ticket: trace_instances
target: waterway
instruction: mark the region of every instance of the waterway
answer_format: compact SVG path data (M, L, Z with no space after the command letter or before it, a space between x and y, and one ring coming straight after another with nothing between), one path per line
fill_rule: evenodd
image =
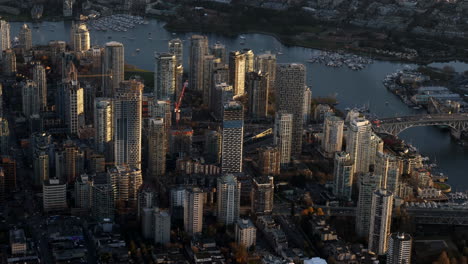
M369 105L370 111L380 117L389 117L414 114L419 111L408 107L382 85L382 81L386 75L402 68L403 64L395 62L377 61L362 71L352 71L346 67L340 68L332 68L319 64L310 64L306 62L313 50L308 48L284 46L272 36L261 34L246 34L243 46L241 38L230 38L220 35L208 34L210 45L218 41L227 46L228 51L246 48L250 48L256 53L261 53L268 50L284 53L277 57L280 63L294 62L303 63L307 66L307 83L311 87L313 96L325 96L336 95L341 109L357 106ZM422 154L436 160L441 170L449 176L449 181L453 190L460 191L468 190L468 149L461 146L451 139L448 131L443 131L435 127L419 127L406 130L398 136L417 147ZM102 45L110 40L122 42L125 47L125 56L126 62L147 70L154 71L154 52L167 52L167 41L176 37L185 40L193 33L173 34L164 29L164 23L157 20L150 20L148 25L140 25L126 32L103 31L91 31L91 44L96 45ZM62 40L69 41L71 22L44 22L39 24L39 28L33 28L33 44L46 44L51 40ZM447 63L453 66L458 72L468 70L468 64L459 62ZM11 23L12 36L17 36L22 23ZM187 67L188 44L187 40L184 46L185 67ZM137 47L141 52L136 52Z

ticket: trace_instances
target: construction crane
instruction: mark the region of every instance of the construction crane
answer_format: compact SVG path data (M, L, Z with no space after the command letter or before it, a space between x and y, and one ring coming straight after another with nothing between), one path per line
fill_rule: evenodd
M176 116L176 122L178 125L180 118L180 108L182 101L183 98L187 87L188 87L188 80L186 80L184 84L180 95L176 103L175 102L174 112Z

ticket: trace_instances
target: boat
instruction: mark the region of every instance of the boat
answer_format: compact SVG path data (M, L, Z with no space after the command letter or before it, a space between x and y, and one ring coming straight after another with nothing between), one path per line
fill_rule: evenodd
M140 52L140 49L138 48L134 51L139 52Z
M152 38L150 37L148 37L148 40L152 40Z

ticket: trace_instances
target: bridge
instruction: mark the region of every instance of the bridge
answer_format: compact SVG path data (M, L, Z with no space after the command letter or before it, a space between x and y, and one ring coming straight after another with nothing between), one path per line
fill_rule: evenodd
M429 114L423 115L405 116L399 117L378 119L373 121L374 131L379 133L383 133L390 134L396 136L403 131L407 129L412 127L423 126L447 126L451 128L452 135L457 138L460 138L462 131L468 131L468 114L463 113L461 114Z

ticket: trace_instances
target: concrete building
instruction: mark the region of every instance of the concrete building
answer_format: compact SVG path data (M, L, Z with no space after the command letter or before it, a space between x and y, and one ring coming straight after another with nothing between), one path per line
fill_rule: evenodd
M0 159L0 166L3 170L5 178L5 187L7 192L12 192L17 189L16 188L16 162L12 157L8 156L1 156Z
M138 191L141 186L143 182L141 170L138 169L138 168L126 166L114 166L109 169L107 173L108 177L108 182L112 184L114 191L115 196L114 199L117 207L130 208L137 208L138 196Z
M65 122L68 128L68 132L71 134L78 135L79 129L85 125L84 99L84 90L80 84L77 80L72 80L64 84L64 90Z
M412 237L407 233L392 233L389 239L387 257L387 264L411 264L412 242Z
M255 55L251 49L247 49L247 48L241 51L245 56L245 73L254 72L255 70Z
M33 81L36 83L37 87L37 93L38 99L40 103L40 111L46 111L47 107L47 81L45 69L43 65L38 62L37 61L34 65L33 70Z
M73 7L74 1L72 0L63 0L63 16L66 17L71 17L73 14Z
M26 81L22 83L22 109L23 114L26 118L30 118L30 116L35 115L39 115L40 111L40 104L38 94L38 86L35 81L27 80Z
M378 189L380 185L380 177L377 176L371 173L367 173L365 174L361 174L358 180L358 187L359 193L356 214L356 234L360 237L369 237L369 230L371 214L372 203L372 199L374 191Z
M293 115L291 149L291 156L298 157L302 151L303 118L304 92L306 77L306 69L304 65L292 63L294 64L278 64L277 68L275 85L276 89L276 111L284 111Z
M218 42L217 42L210 48L211 52L211 55L212 53L215 57L216 58L220 59L220 63L222 64L226 64L228 63L227 59L226 46Z
M203 211L205 194L197 187L187 189L184 199L184 226L185 232L191 236L201 234L203 225Z
M155 53L155 61L154 84L154 93L157 100L168 99L172 101L176 100L175 99L176 81L176 68L177 64L176 56L171 53Z
M206 36L196 35L192 35L190 41L189 67L189 83L192 90L199 91L201 92L203 88L203 64L204 56L208 54L208 39Z
M11 48L10 29L10 25L7 21L3 20L0 19L0 53L4 53L2 52ZM0 59L3 59L2 55L0 55Z
M336 152L334 160L333 181L333 191L334 195L351 200L352 191L354 175L354 165L348 152Z
M101 221L104 219L114 219L115 203L115 194L114 189L106 173L102 173L97 175L94 179L91 194L92 192L91 216L96 220Z
M5 155L9 154L10 150L10 141L11 141L10 137L10 133L9 124L7 119L0 116L0 153L1 155Z
M55 175L61 180L69 184L73 184L75 182L76 178L84 172L85 155L83 150L75 144L75 142L70 141L66 141L61 148L55 151Z
M155 244L159 244L157 243L164 245L170 242L171 226L171 216L167 210L162 210L158 209L160 210L155 210L153 214L154 224L154 235L153 235Z
M116 164L119 165L128 164L126 165L141 169L141 159L142 113L142 91L144 86L141 82L134 80L122 82L120 88L115 95L113 102L114 126L114 159Z
M102 72L103 75L102 80L102 87L101 96L111 97L114 95L114 91L120 87L120 83L124 80L124 48L123 44L118 42L113 41L105 44L104 55L102 61L103 65Z
M267 177L265 176L263 177L257 177L253 179L253 182L251 194L251 209L254 214L260 214L260 215L272 213L273 209L274 201L274 179L271 175Z
M207 161L211 163L215 163L217 164L221 161L222 151L222 134L220 131L216 130L208 130L204 132L206 133L205 134L204 155Z
M33 182L35 186L39 187L43 182L48 180L50 175L50 161L49 154L46 152L42 151L40 152L36 152L33 157L33 162L34 178Z
M240 95L244 94L245 90L246 63L246 55L243 53L238 51L234 51L229 53L229 84L233 86L234 96Z
M67 205L66 190L67 184L61 182L57 179L50 179L43 182L43 208L45 212L54 211L58 211L67 209Z
M372 146L371 142L372 130L371 123L367 119L361 118L357 118L352 120L351 120L348 131L347 140L346 152L350 154L352 160L355 166L355 173L364 173L369 172L369 167L371 164Z
M225 83L219 83L214 86L214 90L212 94L213 97L211 101L211 110L214 116L217 120L223 120L224 105L229 102L233 100L234 95L233 88L232 86Z
M267 53L261 54L255 57L255 70L264 74L268 79L269 84L268 87L269 88L268 93L271 93L275 91L275 87L276 69L276 55L269 52Z
M173 54L175 56L176 60L176 65L182 65L183 63L183 43L181 39L177 38L169 41L168 44L169 53Z
M339 117L333 115L329 115L325 117L323 132L322 147L325 156L329 158L333 157L335 152L338 152L342 150L343 142L343 136L344 120Z
M268 95L269 87L268 76L261 72L248 72L246 78L246 88L248 96L248 113L251 119L262 119L267 117L268 111Z
M256 245L256 234L257 230L256 228L250 219L240 219L236 222L235 229L235 240L238 245L241 245L248 249L251 247Z
M241 183L237 179L237 177L233 174L226 174L218 179L217 188L217 214L218 222L222 223L226 225L234 224L239 218L240 200Z
M244 130L243 109L242 105L234 100L224 105L222 129L222 160L221 165L223 173L235 173L242 172L243 156L243 134Z
M377 154L374 171L375 175L380 175L381 179L381 184L380 188L385 189L395 194L399 193L400 175L401 177L400 168L402 167L402 163L400 159L393 155L381 152L377 152Z
M385 189L379 189L374 192L372 198L370 224L368 246L369 250L379 255L383 255L387 253L388 245L388 239L390 235L391 220L393 205L393 194Z
M112 99L100 97L95 99L94 114L94 120L95 138L94 136L95 144L95 150L99 152L104 154L107 161L112 161L114 157L113 156L113 144L114 128L113 119L114 121L113 113L112 104Z
M289 164L291 160L293 133L293 122L294 118L293 115L284 111L278 111L275 116L274 133L274 144L278 147L280 154L280 166L285 169Z
M213 55L205 55L203 59L203 75L202 90L202 94L203 104L207 106L211 104L212 97L211 95L213 83L213 73L215 69L215 65L221 61Z
M175 187L170 190L170 210L172 218L176 220L183 220L184 218L184 211L186 192L186 188L182 186L178 186L180 187Z
M193 136L194 130L190 127L183 128L175 129L170 130L169 139L169 153L174 157L178 156L179 157L190 156L192 151L192 146Z
M149 120L149 125L147 137L148 137L148 174L147 172L148 179L154 181L165 174L166 170L166 164L167 142L167 132L164 126L164 119L160 118L153 118Z
M26 51L28 51L32 49L32 32L28 25L24 23L20 30L18 38L19 38L19 43L20 47Z
M311 118L311 113L312 97L312 93L310 88L306 86L304 92L303 112L303 124L307 124L310 122Z
M92 203L92 191L93 183L92 179L89 175L85 174L81 174L78 178L77 176L74 186L74 192L75 208L90 209L91 209Z
M71 33L71 43L72 49L76 52L84 52L90 49L91 45L90 44L90 34L86 24L82 23L78 23L80 24L74 24L73 23L70 35Z
M15 52L11 49L7 49L3 51L2 59L3 73L4 76L13 76L15 75L17 71L16 64L16 57Z
M27 243L25 233L23 229L13 229L9 231L9 242L11 250L11 254L14 255L26 254L27 250Z
M260 146L258 153L259 153L258 162L257 164L260 172L263 176L270 176L268 175L276 176L280 174L280 168L281 160L280 151L278 147L274 146L262 146L261 148Z

